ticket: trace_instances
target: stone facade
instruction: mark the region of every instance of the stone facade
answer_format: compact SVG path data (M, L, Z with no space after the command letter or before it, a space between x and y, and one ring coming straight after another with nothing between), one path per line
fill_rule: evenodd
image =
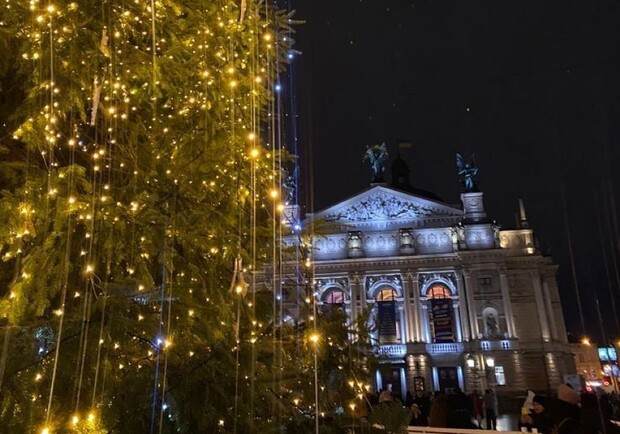
M374 379L376 388L390 388L404 395L406 390L449 390L458 387L467 391L495 387L498 395L518 395L529 389L543 391L556 390L564 375L576 373L572 352L568 345L555 274L558 267L536 249L533 233L523 214L521 226L514 230L502 230L486 217L482 193L464 193L461 197L463 206L452 205L376 184L357 196L308 217L304 224L323 221L328 229L311 239L317 304L339 303L353 322L363 310L369 310L373 344L382 364ZM288 312L295 312L294 300L288 300ZM286 242L294 245L296 238L291 236Z

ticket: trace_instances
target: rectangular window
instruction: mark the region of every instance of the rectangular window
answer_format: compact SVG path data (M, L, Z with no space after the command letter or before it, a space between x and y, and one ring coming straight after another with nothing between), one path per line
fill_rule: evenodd
M506 385L506 381L503 366L495 366L495 375L497 383L497 385L502 386Z
M479 284L482 286L490 286L492 282L490 277L482 277L484 278L479 278Z

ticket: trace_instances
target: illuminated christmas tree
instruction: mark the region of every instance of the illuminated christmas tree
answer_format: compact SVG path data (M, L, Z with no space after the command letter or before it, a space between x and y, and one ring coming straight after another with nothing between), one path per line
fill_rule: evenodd
M342 318L328 316L321 327L285 326L272 307L273 289L257 286L257 270L275 261L282 233L278 222L286 147L277 136L276 83L291 45L291 15L258 1L70 1L7 1L0 11L0 92L1 140L0 197L0 424L6 432L159 432L270 432L288 426L300 431L314 429L316 390L321 401L319 412L330 414L363 392L363 380L339 392L351 373L366 369L350 360L350 354L363 352L359 344L349 343ZM304 303L305 316L317 315L315 304Z

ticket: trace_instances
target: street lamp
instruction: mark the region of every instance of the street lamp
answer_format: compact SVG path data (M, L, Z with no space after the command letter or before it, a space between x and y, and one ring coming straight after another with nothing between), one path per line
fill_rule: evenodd
M493 357L487 357L486 360L486 365L490 368L494 368L495 366L495 361Z

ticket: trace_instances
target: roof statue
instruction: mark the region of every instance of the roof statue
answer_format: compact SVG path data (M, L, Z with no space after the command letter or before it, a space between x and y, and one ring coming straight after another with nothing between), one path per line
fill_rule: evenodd
M380 145L367 146L363 161L368 160L371 166L372 178L371 183L381 183L385 182L384 177L385 167L388 157L388 151L385 142Z
M475 158L475 153L470 157L470 161L471 162L467 163L461 154L457 153L456 158L457 172L465 189L465 192L469 193L474 192L478 192L478 188L476 182L476 178L479 169L476 167Z

